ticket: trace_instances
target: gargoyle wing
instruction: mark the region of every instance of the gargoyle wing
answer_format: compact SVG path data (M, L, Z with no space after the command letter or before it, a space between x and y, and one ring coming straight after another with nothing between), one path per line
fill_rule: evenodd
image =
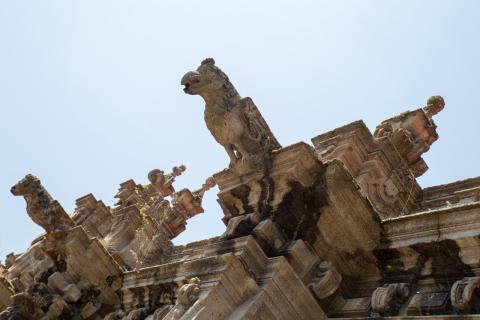
M248 126L251 134L254 137L258 137L262 141L267 141L269 145L269 149L273 150L281 148L280 144L271 131L268 125L262 116L260 112L254 103L251 98L247 97L240 100L240 106L242 109L246 119L245 119Z

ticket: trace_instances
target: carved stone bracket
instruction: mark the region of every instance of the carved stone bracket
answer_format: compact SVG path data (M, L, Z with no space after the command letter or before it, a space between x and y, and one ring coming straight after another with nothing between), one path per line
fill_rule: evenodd
M342 276L335 267L328 262L324 261L319 265L319 271L313 281L308 286L317 299L325 299L333 295L339 288L342 281Z
M409 284L405 283L396 283L392 284L388 284L378 288L372 293L371 303L372 311L379 314L384 315L392 315L396 313L400 307L406 300L410 295L410 288Z
M224 212L223 220L227 226L226 237L233 238L249 234L262 221L271 219L274 225L269 224L263 225L262 230L257 229L257 233L274 248L278 246L275 242L281 245L284 240L288 242L294 238L298 238L316 225L316 219L319 215L321 207L325 205L324 180L324 166L316 159L312 148L304 143L300 143L275 151L272 155L273 165L267 177L262 172L252 171L245 175L241 176L230 170L226 170L214 175L215 180L218 184L220 191L218 200ZM282 224L283 228L275 228L276 224ZM282 230L281 235L277 235L277 230ZM272 232L267 235L267 229ZM308 214L305 210L309 210Z
M451 289L450 295L451 301L452 306L459 312L473 311L478 311L480 308L480 277L468 277L455 282Z

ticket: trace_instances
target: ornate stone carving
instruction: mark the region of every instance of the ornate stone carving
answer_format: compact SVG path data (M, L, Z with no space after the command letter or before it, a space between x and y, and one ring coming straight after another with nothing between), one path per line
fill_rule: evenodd
M409 284L405 283L396 283L394 284L388 284L377 288L372 294L371 305L373 312L379 313L382 315L392 315L396 313L401 305L410 295L410 288Z
M222 170L196 191L173 189L173 181L186 167L174 168L171 175L154 169L149 174L150 185L140 185L131 180L122 183L117 196L118 202L112 209L88 194L78 200L71 228L52 227L20 255L11 255L0 281L0 320L51 320L70 319L111 320L250 319L310 319L379 317L397 315L401 318L418 315L453 315L478 313L478 278L463 278L448 291L454 278L472 277L478 272L479 242L480 178L422 190L413 177L416 144L434 137L435 132L431 117L443 108L443 99L436 97L429 100L427 107L390 120L393 134L374 138L361 121L314 138L315 149L303 143L272 151L269 131L258 130L259 112L251 118L252 102L241 98L223 73L208 59L197 72L186 75L186 92L201 94L207 104L207 124L216 138L234 155L232 170ZM184 245L173 246L171 240L185 229L187 220L203 211L202 197L216 182L219 186L219 199L227 229L225 235ZM51 205L53 201L41 187L31 191L20 183L13 193L28 193L29 213L34 211L29 202ZM410 295L409 284L416 289L407 305L405 301ZM252 139L255 143L251 150L246 150ZM226 126L218 128L218 119Z
M18 320L22 319L29 320L29 319L36 320L38 319L43 320L67 319L72 317L72 311L68 304L58 295L53 293L49 287L43 283L37 283L28 289L28 291L17 294L12 297L13 304L0 314L0 320Z
M428 151L430 147L438 138L436 131L436 126L432 119L432 117L442 110L445 106L445 102L441 96L432 96L427 101L427 106L422 109L403 113L396 117L383 121L375 130L374 136L379 139L386 139L394 145L397 151L404 159L415 177L421 176L429 168L420 156Z
M113 217L112 226L104 239L109 251L115 258L118 263L129 269L144 267L164 260L170 253L173 247L171 240L185 230L188 219L204 211L201 205L204 193L215 185L213 178L209 178L199 189L192 192L188 189L183 189L177 192L169 193L174 190L173 186L174 178L184 172L187 167L183 166L173 168L173 174L165 175L162 170L156 169L150 171L148 177L152 184L146 185L136 184L132 179L121 184L119 191L116 196L119 200L116 207L112 211ZM171 196L171 201L167 200L166 196Z
M250 98L241 98L239 94L223 71L215 65L215 61L210 58L204 60L196 71L191 71L185 74L181 81L185 92L192 95L200 95L205 101L205 120L208 128L218 143L224 147L230 159L230 167L239 172L252 168L265 169L269 163L269 155L272 150L280 148L280 145L272 133L256 106Z
M358 121L318 136L312 139L319 159L324 162L335 160L340 160L359 186L362 193L367 197L377 213L383 219L408 214L416 205L416 200L421 196L421 189L403 158L391 143L385 143L373 137L363 121Z
M36 320L38 315L34 300L33 300L32 296L25 292L17 294L12 297L13 301L12 305L10 306L4 311L0 313L0 320L20 320L18 319L27 320Z
M442 96L436 95L437 96L432 96L427 100L427 104L423 109L427 117L427 118L432 119L433 116L437 114L444 109L445 105L445 102Z
M166 175L163 170L155 169L148 173L148 178L150 182L154 189L158 192L164 197L174 194L175 190L173 186L173 181L174 183L176 177L181 175L186 169L186 165L181 165L172 169L172 173Z
M53 199L42 185L39 179L29 173L27 176L11 188L11 192L16 196L23 196L27 203L27 212L34 222L44 228L47 232L62 231L68 230L74 226L73 222L57 201Z
M76 200L76 208L72 218L76 225L81 225L90 236L98 238L104 238L108 233L112 225L113 220L113 216L109 207L106 206L102 201L98 201L92 194L88 194Z
M120 188L115 196L116 199L118 199L115 205L117 209L126 207L140 203L147 197L150 190L145 190L142 185L137 185L132 179L127 181L120 184Z
M172 315L171 319L176 320L180 319L194 303L198 300L200 291L199 283L200 285L200 279L196 278L191 278L188 283L182 286L179 290L177 296L176 304L169 313Z
M452 305L457 311L461 312L474 311L478 311L480 308L480 277L469 277L455 282L451 289L450 296Z

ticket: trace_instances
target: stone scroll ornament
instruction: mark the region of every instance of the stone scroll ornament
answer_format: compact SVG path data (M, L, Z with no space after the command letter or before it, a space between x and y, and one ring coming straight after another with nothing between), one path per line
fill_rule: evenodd
M182 78L181 83L184 87L184 92L191 95L200 95L205 101L205 109L204 116L207 127L218 143L224 147L230 159L230 168L239 174L249 170L264 170L269 167L271 151L281 147L257 108L251 98L242 98L223 71L215 65L214 59L208 58L203 61L196 71L187 72Z

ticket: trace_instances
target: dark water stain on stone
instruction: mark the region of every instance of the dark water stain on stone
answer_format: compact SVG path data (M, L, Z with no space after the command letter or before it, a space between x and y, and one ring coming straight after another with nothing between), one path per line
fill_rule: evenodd
M168 283L164 284L160 284L149 286L148 291L148 308L153 312L157 309L165 305L169 304L173 304L175 293L175 289L177 286L173 283Z
M432 273L426 277L433 277L437 283L448 287L455 281L463 277L474 276L472 268L464 263L460 257L460 249L458 245L454 240L448 239L436 242L420 243L408 246L419 254L415 265L407 270L402 260L402 254L398 249L392 248L388 248L389 242L383 242L380 248L374 250L374 254L377 259L377 263L382 275L382 284L386 283L405 282L412 284L416 284L419 279L427 261L431 261Z
M249 213L254 211L253 206L252 208L249 204L249 195L251 191L251 188L247 185L244 184L231 190L230 193L235 197L239 199L242 203L242 208L243 206L244 213Z
M260 216L264 219L271 216L272 212L272 208L270 204L274 197L275 185L273 180L270 176L265 176L259 183L261 187L261 190L259 202L259 210Z
M384 240L379 247L373 250L373 254L374 254L377 260L377 265L382 277L381 282L382 286L385 283L393 281L392 277L393 278L397 278L394 275L405 270L405 267L401 259L401 255L400 251L394 248L388 248L390 245L390 241Z
M281 203L272 215L272 219L276 224L279 229L283 232L287 239L291 240L302 239L313 245L318 235L317 223L323 208L327 205L326 183L325 174L325 170L323 167L314 174L314 182L309 188L296 181L289 181L288 184L290 191L284 197Z
M406 269L402 261L400 252L395 249L385 249L375 253L378 260L378 265L382 275L382 284L389 283L398 283L403 282L408 283L411 285L416 284L423 268L427 260L425 257L419 256L414 266L408 269Z
M145 288L143 287L136 287L138 288L133 288L129 289L134 293L134 295L137 300L137 302L135 306L136 309L141 308L145 306Z
M460 256L460 249L455 240L450 239L446 239L438 242L424 243L415 244L410 246L412 249L419 253L420 257L424 259L425 262L431 259L432 267L432 271L431 275L436 281L438 283L448 282L465 277L474 276L472 268L463 262Z

